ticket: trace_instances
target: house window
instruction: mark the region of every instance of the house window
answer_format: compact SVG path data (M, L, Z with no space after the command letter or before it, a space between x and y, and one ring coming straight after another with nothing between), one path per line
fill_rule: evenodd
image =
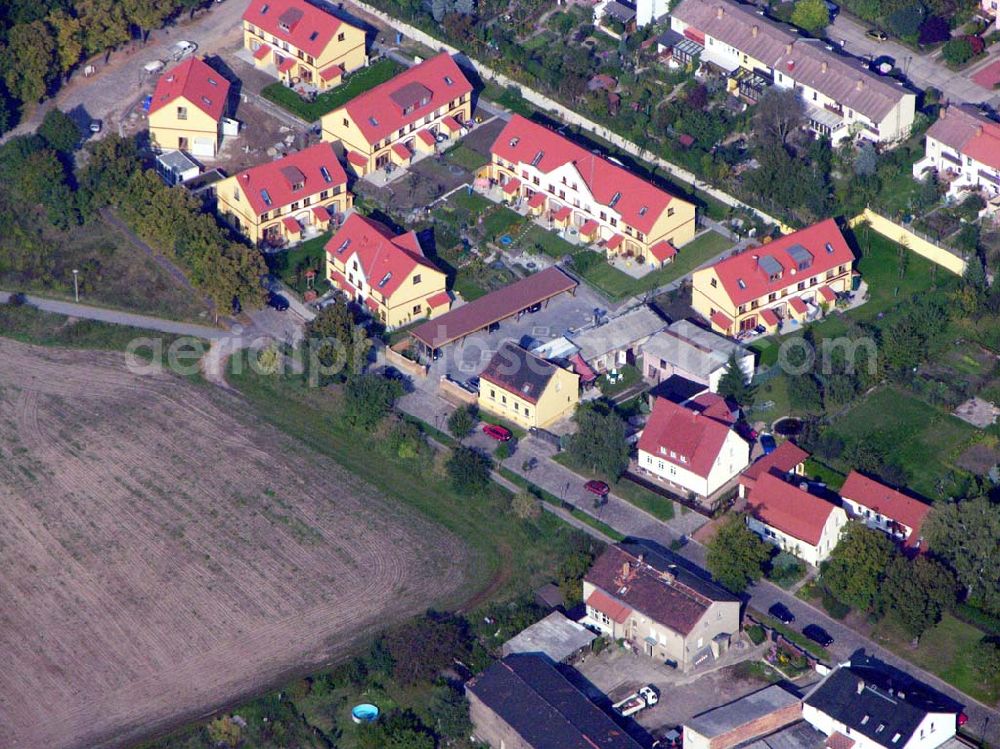
M505 405L506 405L507 401L506 397L505 395L501 395L501 403Z
M421 310L421 306L422 305L418 304L413 306L412 314L416 315L420 314Z
M524 411L524 416L526 417L530 417L530 413L528 408L525 408Z
M177 106L177 120L187 120L187 107L183 106Z
M710 282L711 287L716 289L718 285L717 280L718 279L712 278Z
M300 205L298 201L291 203L290 210L292 211L299 210L297 209L301 206Z
M495 400L495 391L494 389L490 389L489 394L490 394L490 398Z
M233 196L234 200L238 202L241 200L240 193L239 189L237 187L233 192Z
M668 207L667 212L668 217L670 217L674 215L675 209L672 207Z
M323 190L325 191L321 191L319 198L321 200L323 200L327 198L329 194L329 190Z
M515 412L517 412L521 409L519 409L519 404L518 402L514 402L514 408Z
M416 285L420 283L421 281L421 276L420 274L416 274L413 278L413 284Z
M264 221L268 219L269 215L269 213L265 211L260 216L260 221Z
M342 32L338 34L337 41L342 43L345 39L345 33Z
M349 121L346 117L342 119L342 123L344 127L349 127Z
M308 197L305 197L303 201L303 207L306 207L310 205L312 199Z

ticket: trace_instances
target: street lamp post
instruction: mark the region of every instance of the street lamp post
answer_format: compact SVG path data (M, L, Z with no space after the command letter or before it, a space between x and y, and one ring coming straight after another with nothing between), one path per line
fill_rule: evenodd
M78 281L79 269L74 269L72 270L74 281L74 290L75 302L78 303L79 301L79 294Z

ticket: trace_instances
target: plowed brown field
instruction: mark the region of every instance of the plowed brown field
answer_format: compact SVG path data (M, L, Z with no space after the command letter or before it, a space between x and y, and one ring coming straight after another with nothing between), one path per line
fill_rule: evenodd
M39 749L114 746L236 698L283 675L292 667L318 662L371 630L453 597L463 585L469 552L457 538L385 498L332 462L246 415L239 398L171 376L134 376L125 370L121 355L36 348L0 338L0 748Z

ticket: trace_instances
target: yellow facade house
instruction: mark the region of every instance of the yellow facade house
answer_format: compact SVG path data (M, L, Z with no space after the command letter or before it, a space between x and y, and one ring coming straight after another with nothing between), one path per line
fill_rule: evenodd
M364 30L353 25L302 0L252 0L243 17L244 47L251 51L256 67L267 71L279 78L288 87L309 86L321 91L336 87L341 83L343 74L368 65Z
M852 287L854 255L834 219L827 219L804 229L781 237L759 247L751 247L692 274L692 307L709 322L714 331L733 337L751 333L759 327L772 334L789 322L801 324L816 318Z
M157 151L176 150L185 151L196 157L211 158L216 156L221 139L221 125L228 106L229 82L201 59L192 57L163 73L158 81L150 102L148 120L151 146Z
M308 148L268 163L249 168L218 183L216 189L217 212L226 219L241 233L256 244L276 247L299 241L305 236L327 230L332 220L335 224L353 205L353 197L347 188L347 176L330 144L318 143Z
M493 186L499 185L504 200L513 204L525 203L531 215L548 220L551 226L559 229L574 228L582 239L603 249L608 257L623 256L652 270L673 261L680 247L694 238L696 231L695 206L662 190L618 165L579 146L555 132L518 115L513 115L492 145L488 176Z
M436 317L450 310L451 299L446 289L446 276L424 254L415 232L393 235L384 225L352 212L325 246L327 257L327 276L333 285L351 299L362 305L388 329L397 328L419 319Z
M543 428L572 414L579 401L579 375L557 366L535 355L511 341L503 343L480 375L478 405L481 411L497 416L525 428Z
M472 86L450 55L442 53L401 73L390 80L356 97L343 106L321 117L323 140L341 144L347 162L356 175L363 176L379 169L387 169L391 166L408 166L417 154L428 154L436 151L439 143L448 143L459 138L464 124L470 120Z

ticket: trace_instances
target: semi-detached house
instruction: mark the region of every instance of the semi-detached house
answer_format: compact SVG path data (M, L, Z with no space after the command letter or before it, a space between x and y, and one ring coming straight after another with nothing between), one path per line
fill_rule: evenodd
M514 115L497 137L491 148L489 179L499 185L508 202L526 202L530 215L548 220L551 226L561 229L574 228L584 241L600 245L609 256L622 255L658 267L672 260L678 248L692 239L696 230L694 205L672 195L603 157L596 155L558 134L519 115Z
M732 336L763 326L769 334L775 332L786 319L801 322L820 316L823 306L835 303L838 293L850 291L852 280L854 255L834 219L827 219L814 225L729 257L694 273L692 277L692 307L720 333Z
M987 199L1000 195L1000 124L987 118L970 107L952 105L941 110L939 118L927 131L925 139L925 157L913 165L913 175L919 179L925 177L928 171L935 170L942 181L948 185L948 196L957 197L964 191L978 189L985 192Z
M879 76L868 70L861 61L826 49L822 41L801 38L794 30L757 13L755 7L728 0L682 0L671 15L671 29L702 48L696 52L702 61L714 64L728 74L730 92L755 102L765 89L772 86L799 91L803 101L810 127L817 133L828 136L834 144L846 138L861 137L883 145L898 142L910 134L915 114L915 95L898 83Z
M446 275L425 256L417 236L413 230L396 236L383 224L352 212L325 245L327 257L327 276L333 286L364 307L390 330L419 319L435 317L450 310L451 299L446 290Z
M201 59L192 57L161 74L151 98L148 113L149 142L155 151L179 149L201 158L215 158L221 139L224 116L227 110L230 83Z
M341 144L349 166L359 177L390 166L408 166L416 155L435 152L438 141L447 142L460 138L464 124L471 119L472 85L449 54L441 53L401 73L390 80L354 98L343 106L321 117L323 140Z
M922 527L931 509L930 505L852 470L841 488L840 493L843 506L850 516L864 523L869 527L883 532L910 552L925 551Z
M305 84L321 91L338 86L344 74L367 65L364 31L304 0L252 0L243 16L244 47L251 51L256 67L274 75L287 86Z
M667 552L661 553L635 543L620 543L606 548L584 577L583 594L587 612L586 623L596 626L614 640L623 639L637 651L660 662L671 661L681 670L687 671L716 659L728 650L730 639L740 628L740 600L712 583L676 564Z
M218 183L215 191L218 213L230 221L239 232L256 244L279 246L298 241L307 233L326 230L332 221L346 213L353 206L353 197L347 188L347 176L330 144L318 143L308 148L268 163L249 168Z

